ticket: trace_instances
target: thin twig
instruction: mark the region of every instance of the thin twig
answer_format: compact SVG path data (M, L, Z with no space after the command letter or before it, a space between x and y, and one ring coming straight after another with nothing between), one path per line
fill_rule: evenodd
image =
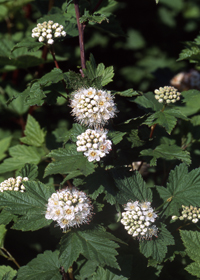
M53 58L54 62L55 65L57 69L61 69L60 68L57 61L55 56L55 52L53 47L52 45L49 49L50 52Z
M79 41L80 51L81 61L81 65L82 69L85 69L85 58L84 41L84 31L85 25L82 23L80 23L80 14L78 0L74 0L75 11L76 15L77 23L79 34ZM81 70L81 76L84 77L84 74Z
M4 248L1 248L1 250L5 251L8 256L7 257L8 260L13 261L18 268L20 268L20 266L13 256Z
M60 68L57 61L55 56L55 52L53 46L50 46L49 50L53 58L54 62L55 65L57 69L61 69ZM62 80L63 85L67 94L68 94L67 86L64 80Z

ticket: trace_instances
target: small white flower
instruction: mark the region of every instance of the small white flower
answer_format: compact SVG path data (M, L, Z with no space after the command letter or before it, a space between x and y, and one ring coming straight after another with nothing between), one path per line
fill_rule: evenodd
M97 150L89 149L91 150L89 150L86 152L84 152L84 155L88 157L88 161L90 162L96 160L96 161L100 161L100 158L99 153L101 153Z
M51 45L52 44L54 43L54 40L52 39L50 39L46 42Z
M44 39L41 35L38 40L39 42L43 42L44 40Z

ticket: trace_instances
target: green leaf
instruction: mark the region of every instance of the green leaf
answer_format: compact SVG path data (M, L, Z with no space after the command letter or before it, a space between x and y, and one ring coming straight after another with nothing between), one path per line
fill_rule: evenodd
M151 127L152 125L157 124L158 124L165 128L168 133L171 134L171 132L175 126L177 122L177 118L181 118L182 119L187 120L189 119L178 110L174 109L167 109L169 110L162 111L158 111L147 118L147 119L144 123Z
M95 274L94 274L92 279L95 280L100 280L104 279L109 280L127 280L129 279L121 275L120 276L115 274L107 269L105 270L101 267L100 266Z
M0 267L0 279L5 280L14 280L14 278L17 273L18 272L9 266L5 266L3 265L1 266Z
M99 231L95 230L86 230L82 231L71 231L64 235L65 236L61 239L60 256L60 260L66 271L74 263L81 253L86 259L96 262L100 265L105 265L120 269L119 268L115 256L118 254L116 250L119 246L112 240L114 236L106 232Z
M7 230L5 226L6 225L1 224L0 227L0 248L4 248L4 241Z
M76 263L78 266L78 273L80 274L76 275L76 279L79 280L87 280L92 278L92 276L96 270L96 269L98 265L98 263L88 260L86 261L87 260L81 260Z
M129 135L129 137L127 137L127 140L131 142L132 143L131 148L138 147L142 146L144 144L144 140L143 142L139 137L138 133L138 129L132 129Z
M25 39L15 45L12 49L11 52L12 52L17 49L20 48L28 48L26 49L30 52L33 52L39 50L42 46L46 45L44 43L40 42L35 42L35 40L31 39L33 40L27 39Z
M4 209L3 209L0 214L0 224L6 225L10 223L13 219L15 219L16 216L12 214Z
M0 173L4 173L10 171L17 170L21 168L27 163L38 164L41 160L41 158L45 155L43 149L31 146L30 147L23 145L17 145L10 148L9 151L11 157L7 159L5 159L3 163L0 166Z
M19 171L18 176L27 177L30 179L28 180L33 180L37 178L38 174L38 169L37 165L31 164L25 164L25 166Z
M45 170L45 177L52 174L71 174L72 172L79 171L79 175L84 174L82 175L87 176L95 171L94 167L95 168L93 163L88 161L87 157L84 157L82 153L81 152L77 152L76 145L72 144L67 144L64 148L60 148L56 150L52 150L47 156L53 158L53 162L48 165Z
M72 128L64 135L63 136L64 141L67 142L69 140L74 141L72 142L77 142L78 138L77 140L77 136L83 133L83 131L84 133L86 129L84 127L77 123L73 123Z
M152 166L156 166L158 157L159 158L163 158L166 160L181 160L181 161L186 163L187 164L191 164L190 153L181 149L181 148L174 144L173 145L167 144L161 144L154 149L150 149L142 150L140 153L142 156L153 157L150 162L151 167Z
M126 202L130 200L137 201L135 200L144 201L152 201L152 193L151 189L146 186L146 184L141 175L138 171L134 171L133 176L120 170L117 170L117 169L113 172L115 183L116 181L116 185L120 191L118 195L117 194L117 199L119 203L123 204L128 203Z
M115 146L116 145L122 141L123 140L123 136L126 135L126 132L114 131L109 131L108 133L108 137L112 142Z
M108 18L105 15L101 14L100 14L96 12L91 15L90 16L89 11L85 10L84 13L85 14L81 16L79 20L80 20L80 23L84 23L89 22L101 24L103 20L104 22L104 20L108 22L109 22Z
M196 206L200 205L200 195L199 191L200 185L200 168L194 169L189 173L187 166L183 163L178 166L170 172L167 185L167 188L160 186L156 187L159 194L163 201L168 203L164 208L166 217L175 215L179 216L179 211L182 205L191 205Z
M196 44L198 43L192 42L186 42L186 48L182 50L180 54L179 53L179 57L178 61L185 60L190 60L190 61L192 60L198 62L199 62L200 58L200 47Z
M62 276L60 273L60 263L58 257L59 252L57 251L53 252L49 251L45 251L43 254L39 254L36 258L30 261L26 266L22 266L19 270L17 276L17 280L62 280Z
M27 112L29 108L30 107L26 105L25 106L24 101L21 95L21 91L14 87L12 86L11 88L10 84L8 84L5 89L5 91L8 95L10 99L10 100L5 103L7 103L6 106L8 106L8 109L15 112L16 113L21 116L23 114Z
M41 147L44 143L46 134L42 128L41 130L39 123L29 114L27 118L27 121L26 126L24 131L25 137L21 138L20 139L21 142L28 145L37 147Z
M121 92L115 92L115 94L125 97L131 97L141 95L139 92L133 90L133 89L129 89Z
M180 230L181 240L182 238L183 243L186 248L186 252L187 254L194 262L189 265L185 268L190 274L195 276L200 277L200 269L199 271L200 263L200 233L196 231L194 231Z
M181 107L181 111L186 115L189 116L195 114L200 111L199 105L200 99L200 91L198 90L193 89L191 90L185 91L181 93L181 94L184 99L183 98L184 107Z
M112 66L105 68L104 64L102 63L98 64L98 66L96 66L96 63L94 58L92 54L90 54L90 60L86 62L86 69L83 69L84 74L95 84L95 81L97 81L96 83L96 87L98 88L102 86L104 86L111 82L114 75L114 71L113 66Z
M1 140L0 141L0 161L7 156L6 155L5 153L9 147L11 142L12 138L11 136L7 137L6 137Z
M52 221L45 218L46 206L49 198L54 191L54 188L48 187L40 182L28 181L24 183L26 190L24 193L11 191L4 191L0 196L0 204L6 207L6 211L8 211L13 214L20 215L20 216L12 228L24 231L32 230L37 230L45 226L49 225Z
M32 54L29 54L27 50L25 48L21 48L16 50L12 53L12 58L10 58L12 47L13 49L14 45L13 40L4 38L5 39L1 39L0 52L0 66L1 64L4 68L6 64L7 65L11 65L16 67L17 68L22 68L27 69L25 68L36 66L46 62L45 61L45 60L41 58L41 53L40 51L36 53Z
M141 242L140 243L140 252L147 258L151 257L157 261L157 262L161 263L165 257L167 252L168 251L167 246L175 244L174 239L170 232L167 230L165 225L163 224L162 223L160 229L159 227L158 237L154 240L145 240Z
M42 106L45 101L45 97L47 102L48 100L48 95L50 95L52 91L50 86L59 82L64 79L64 74L61 69L55 68L52 71L46 74L32 84L25 90L20 94L23 98L26 105L30 105L30 106L35 105ZM58 96L59 96L59 92L57 92L54 88L53 92L53 96L55 99L55 101L52 102L56 104L56 100ZM45 87L49 87L49 88L45 90Z
M144 108L145 109L152 109L150 110L144 110L148 112L150 111L154 111L156 112L162 110L163 106L163 105L156 100L155 97L154 93L150 92L149 92L147 93L146 93L141 96L136 97L136 99L134 99L134 102L138 104L139 106Z

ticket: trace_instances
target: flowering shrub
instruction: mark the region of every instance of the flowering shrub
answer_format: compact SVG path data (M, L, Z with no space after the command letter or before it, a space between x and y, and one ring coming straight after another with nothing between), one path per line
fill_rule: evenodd
M0 245L0 280L86 280L169 279L184 280L199 279L200 247L199 221L200 217L200 170L199 166L200 110L200 76L198 68L189 70L190 64L185 62L199 63L199 36L194 41L190 38L197 28L199 21L197 15L198 8L197 1L191 0L190 6L184 0L164 1L102 1L66 0L56 1L2 0L0 4L0 19L2 28L0 50L1 85L0 90ZM178 38L186 38L190 40L177 58L180 46ZM169 44L166 35L174 32L173 45ZM176 20L182 21L177 33Z

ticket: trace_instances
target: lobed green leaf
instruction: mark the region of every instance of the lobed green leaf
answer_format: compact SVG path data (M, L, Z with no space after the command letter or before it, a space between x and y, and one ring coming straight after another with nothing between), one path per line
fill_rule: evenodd
M93 163L89 162L86 156L85 158L81 152L77 152L76 145L72 144L67 144L66 143L65 148L60 148L56 150L52 150L48 155L49 157L53 158L53 161L46 167L45 172L45 177L52 174L70 174L76 172L78 172L79 176L82 173L85 177L94 172L95 168Z
M39 123L29 114L27 118L27 121L26 126L24 132L25 136L21 138L20 139L21 142L28 145L37 147L41 147L44 143L46 134L42 128L41 130Z
M141 242L140 243L140 252L147 258L151 257L157 261L157 262L161 263L165 257L167 253L168 249L166 248L170 245L174 245L175 244L174 239L170 232L167 230L165 225L161 223L161 227L159 227L158 237L156 239L150 240L145 240Z
M199 191L200 185L200 168L194 169L188 173L188 169L185 163L175 167L175 169L170 172L168 180L167 187L157 186L156 188L164 202L168 202L164 208L164 213L167 217L175 215L179 216L179 210L182 205L188 206L191 205L196 206L200 205L200 195Z
M107 269L103 269L102 267L99 267L97 271L93 276L92 280L100 280L104 279L109 280L127 280L129 279L121 275L120 276L115 274Z
M32 146L18 145L17 145L10 148L9 151L11 157L4 160L4 161L0 166L0 173L4 173L10 171L21 169L26 163L38 164L41 160L42 158L45 154L43 149Z
M62 276L60 273L60 263L58 257L59 252L57 251L53 252L49 251L45 251L43 254L39 254L36 258L30 261L26 266L22 266L19 270L17 274L17 280L62 280Z
M122 204L126 203L130 200L137 201L135 200L144 201L152 201L152 192L150 188L148 188L140 173L136 171L132 174L134 175L126 173L122 170L118 170L116 169L113 173L117 188L121 191L117 194L117 201Z
M118 248L118 244L111 240L115 237L108 233L100 231L94 230L85 230L83 231L71 231L66 234L61 240L60 255L60 260L62 265L64 266L65 270L67 270L79 256L81 254L87 259L95 262L101 265L105 265L113 267L119 269L117 262L115 257L117 254L116 248Z
M166 160L182 160L180 161L187 163L185 164L190 164L191 162L190 153L181 149L181 148L174 144L173 145L167 144L161 144L154 149L150 149L142 150L140 153L142 156L153 157L150 162L151 167L152 166L156 166L158 157L159 158L163 158Z
M12 268L13 267L7 266L2 265L1 267L0 265L0 279L5 280L14 280L15 278L16 273L17 275L17 271Z
M200 273L199 269L200 263L200 233L196 231L194 231L180 230L181 240L182 238L183 243L186 248L186 252L187 254L194 262L187 266L185 269L186 270L191 274L195 276L200 277Z
M26 231L31 230L36 230L45 226L49 225L52 221L45 218L46 206L49 198L54 191L54 188L48 187L40 182L28 181L24 183L26 190L24 193L12 191L5 191L0 194L0 204L6 208L4 209L12 214L18 215L22 215L15 223L13 227L15 229Z

